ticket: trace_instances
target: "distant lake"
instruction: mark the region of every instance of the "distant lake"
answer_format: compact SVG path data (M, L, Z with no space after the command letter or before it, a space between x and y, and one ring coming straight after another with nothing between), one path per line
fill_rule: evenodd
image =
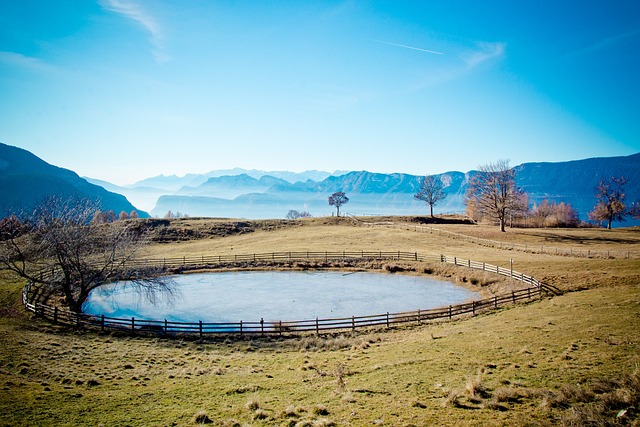
M479 298L478 294L449 282L422 277L393 274L358 272L338 272L245 271L235 272L188 274L171 276L179 295L173 302L162 301L155 306L135 292L130 284L119 282L93 290L83 308L85 313L120 318L136 318L148 320L165 320L179 322L223 322L258 321L262 318L266 321L308 320L317 318L334 318L421 310L457 304Z

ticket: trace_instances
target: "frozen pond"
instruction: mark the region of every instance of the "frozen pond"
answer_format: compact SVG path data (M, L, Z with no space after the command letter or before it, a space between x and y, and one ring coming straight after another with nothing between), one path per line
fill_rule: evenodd
M171 276L178 291L177 296L173 302L160 301L154 305L138 294L124 281L93 290L84 306L85 313L120 318L136 318L150 320L165 320L179 322L228 322L251 321L306 320L318 318L335 318L410 311L441 307L465 302L477 298L478 294L448 282L422 277L393 274L358 272L243 271L239 272L188 274Z

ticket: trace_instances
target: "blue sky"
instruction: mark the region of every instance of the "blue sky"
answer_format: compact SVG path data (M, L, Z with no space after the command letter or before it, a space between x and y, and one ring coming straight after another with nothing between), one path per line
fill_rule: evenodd
M0 142L27 149L52 164L74 170L81 175L125 185L149 176L194 173L237 167L271 170L361 170L426 174L456 170L467 171L498 159L510 159L512 165L536 161L561 161L600 156L629 155L640 151L640 3L634 0L590 1L353 1L75 0L39 1L23 0L0 2Z

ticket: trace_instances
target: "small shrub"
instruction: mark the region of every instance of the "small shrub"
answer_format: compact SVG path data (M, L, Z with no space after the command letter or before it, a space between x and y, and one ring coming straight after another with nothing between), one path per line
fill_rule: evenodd
M249 411L255 411L261 408L260 401L256 398L250 398L245 404L244 408Z
M281 418L295 418L299 417L300 412L304 412L304 410L303 409L299 409L294 405L292 404L287 407L284 410L281 414Z
M456 407L458 408L462 406L460 400L462 396L459 391L455 390L448 390L445 392L445 396L443 401L442 404L443 407Z
M486 386L483 383L480 372L475 377L469 378L467 382L465 387L471 398L478 398L487 397L488 395Z

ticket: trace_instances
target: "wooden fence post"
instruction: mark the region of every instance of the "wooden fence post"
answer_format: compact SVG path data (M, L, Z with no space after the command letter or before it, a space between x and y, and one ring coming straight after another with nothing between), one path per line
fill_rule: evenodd
M260 321L261 329L261 335L264 335L264 320L262 317Z
M131 319L131 332L133 336L135 333L135 319L133 316Z
M242 337L243 333L243 322L244 321L240 320L240 334Z
M514 304L516 303L515 292L516 291L512 291L512 300Z
M453 306L449 305L449 311L448 316L449 314L449 320L453 319L452 318L452 307Z
M475 301L472 301L472 316L475 316L476 313L474 312L476 311L475 308Z
M104 321L104 317L105 317L103 313L101 316L101 320L100 324L101 328L101 332L104 332L105 323Z
M316 319L316 334L319 335L319 320L317 316Z
M203 337L203 329L202 322L203 321L199 320L199 336L201 341Z
M355 316L352 316L352 331L355 331Z
M421 311L422 310L418 309L418 312L417 321L419 325L421 322Z
M498 308L498 304L497 295L494 295L494 308L498 309L496 308Z

